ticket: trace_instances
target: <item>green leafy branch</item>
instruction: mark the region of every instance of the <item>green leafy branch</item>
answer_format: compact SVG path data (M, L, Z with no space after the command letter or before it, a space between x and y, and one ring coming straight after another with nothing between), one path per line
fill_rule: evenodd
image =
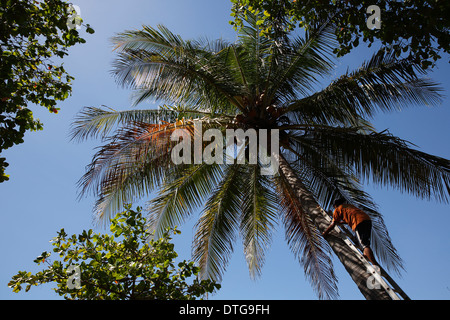
M192 283L187 283L187 279L198 276L199 268L192 262L183 261L176 264L175 260L178 256L171 241L171 234L181 233L175 228L166 230L159 239L152 239L152 235L148 232L139 206L135 212L128 204L125 211L118 214L111 222L110 230L111 234L94 234L92 228L77 235L68 236L62 228L52 241L53 253L58 255L61 259L50 262L51 253L45 251L33 261L39 265L45 263L48 268L35 274L25 271L19 271L8 284L15 292L20 292L25 286L25 292L29 291L31 287L46 283L56 283L55 292L67 299L97 299L120 300L153 299L195 299L219 289L220 285L210 280L193 279ZM80 288L69 288L68 284L75 275L68 272L69 266L78 265L81 274L77 275L80 280Z

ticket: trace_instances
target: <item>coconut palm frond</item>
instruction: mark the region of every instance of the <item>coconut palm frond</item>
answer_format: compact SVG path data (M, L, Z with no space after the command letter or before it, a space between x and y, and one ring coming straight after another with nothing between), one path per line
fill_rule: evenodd
M148 222L149 230L155 232L154 237L158 238L165 229L169 227L173 227L182 222L195 211L194 210L201 206L206 198L216 186L223 172L220 166L215 164L208 165L204 163L197 165L193 165L179 166L183 168L173 168L177 172L170 178L166 177L166 180L159 192L158 196L148 202Z
M234 66L235 78L244 85L247 93L246 97L256 97L260 95L265 91L262 85L264 79L270 72L270 60L272 56L274 43L269 38L261 36L262 26L258 25L258 20L256 15L251 14L247 16L248 22L239 32L239 43L233 46L233 50L230 53L230 63Z
M339 166L349 165L353 167L357 176L365 180L386 186L393 186L401 191L406 192L423 199L434 199L447 203L450 199L450 161L443 158L425 153L412 148L410 143L386 132L373 132L369 134L362 133L356 128L336 128L321 126L310 132L308 137L303 138L333 157Z
M244 248L244 252L251 278L255 279L261 275L262 269L265 259L265 252L271 243L272 235L276 220L278 208L277 204L278 202L277 196L271 186L271 182L267 176L261 175L261 169L257 164L247 166L246 178L242 187L241 185L243 195L242 202L242 219L240 227Z
M442 103L441 90L438 84L428 79L418 77L424 72L421 68L408 59L399 60L395 58L394 54L381 50L354 72L345 74L324 89L312 95L296 101L292 101L285 109L305 117L311 112L327 122L334 120L336 124L344 125L353 117L371 118L377 110L387 112L397 109L397 110L414 105L426 105L433 106Z
M233 251L233 244L236 239L241 214L242 180L243 175L242 166L234 164L226 167L224 171L224 176L206 203L203 212L196 225L196 232L193 247L193 258L198 264L200 268L200 277L204 279L208 278L220 281L223 273L228 263L230 256Z
M103 139L109 135L113 129L117 129L117 125L122 125L133 122L150 123L157 124L161 122L173 122L180 118L180 115L197 115L202 112L194 109L182 110L164 105L156 110L144 109L123 110L119 111L103 106L103 108L91 107L85 107L79 112L71 126L71 139L81 141L90 138L95 138L99 137Z
M161 183L165 171L173 165L171 159L171 150L175 143L170 137L176 128L192 128L192 122L180 121L175 123L157 124L133 123L118 130L117 134L109 138L110 142L103 146L95 155L86 172L78 183L81 189L80 196L92 192L100 197L95 210L99 219L102 220L107 217L115 210L139 197L145 196Z
M134 103L138 103L146 99L164 100L174 104L179 104L213 106L227 106L231 104L238 108L242 105L234 98L237 88L232 80L228 67L224 62L222 54L205 50L205 46L200 46L198 42L183 41L164 27L159 25L159 30L146 26L142 31L131 31L120 35L115 38L119 52L119 56L114 65L114 74L121 85L140 91ZM220 47L217 43L213 46L224 48L228 45L224 42Z
M309 95L314 85L318 84L320 77L328 73L333 66L330 59L332 50L336 44L334 36L334 28L328 21L306 32L305 37L299 37L293 40L291 45L290 50L285 50L280 54L275 54L274 57L270 82L272 85L268 88L270 100L275 100L279 105L283 105L289 101L296 100Z

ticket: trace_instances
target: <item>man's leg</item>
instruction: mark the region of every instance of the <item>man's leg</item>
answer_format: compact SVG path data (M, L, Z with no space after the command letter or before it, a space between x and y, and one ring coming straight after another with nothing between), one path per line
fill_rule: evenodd
M363 256L370 262L375 266L379 266L376 260L375 259L374 254L370 247L370 241L372 224L370 220L366 220L359 224L356 228L356 234L358 239L360 243L363 248Z
M364 257L369 260L372 264L372 265L379 266L376 260L375 259L373 252L370 247L368 247L368 246L364 248L363 253Z

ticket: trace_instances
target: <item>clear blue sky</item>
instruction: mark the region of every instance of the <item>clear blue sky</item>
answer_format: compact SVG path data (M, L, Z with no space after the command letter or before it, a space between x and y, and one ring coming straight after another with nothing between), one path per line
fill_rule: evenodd
M34 287L27 293L14 294L6 284L19 269L35 272L41 270L32 261L44 250L51 251L49 240L63 227L68 234L79 233L83 230L93 228L91 211L94 198L85 198L78 202L76 184L91 159L98 141L79 143L70 142L68 136L70 123L82 107L106 105L118 109L130 108L130 92L118 87L111 76L111 63L114 57L109 39L117 32L139 28L144 24L152 25L163 24L186 39L206 36L211 39L222 38L233 41L236 37L234 30L228 23L231 5L230 0L157 0L143 1L79 0L72 2L80 7L82 19L96 30L94 35L85 34L86 44L73 47L64 62L66 70L75 77L72 96L58 106L62 110L56 115L50 114L41 107L32 107L33 113L44 122L44 131L25 134L25 143L4 152L10 165L7 169L11 181L0 184L0 257L0 299L61 299L48 286ZM397 283L414 299L450 299L450 277L448 266L450 262L449 205L419 200L391 189L368 185L367 189L379 206L393 241L405 263L406 271ZM284 232L280 226L275 235L272 247L268 252L261 280L250 281L241 245L237 241L234 253L223 279L222 288L212 299L317 299L304 275L303 270L289 250L284 240ZM373 122L379 130L389 129L392 133L419 146L420 150L450 159L450 101L447 97L440 107L415 107L399 112L377 116ZM359 299L363 298L335 256L333 260L338 277L341 299ZM181 227L183 233L175 238L176 249L182 259L190 259L194 218ZM370 57L372 50L360 49L337 62L338 74L347 68L357 67L362 60ZM430 76L444 87L447 96L450 91L448 55ZM95 232L105 231L94 227ZM140 107L156 107L148 104Z

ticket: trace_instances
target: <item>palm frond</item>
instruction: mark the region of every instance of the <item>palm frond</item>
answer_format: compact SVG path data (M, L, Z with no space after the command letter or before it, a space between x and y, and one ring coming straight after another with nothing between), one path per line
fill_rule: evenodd
M271 243L272 234L276 220L277 206L278 201L277 196L272 187L269 178L260 174L261 168L256 164L246 166L247 171L243 186L241 186L243 195L242 206L242 220L240 226L241 235L243 239L244 251L251 278L255 279L260 276L265 259L265 252Z
M262 85L270 72L270 60L274 51L274 41L267 37L261 36L261 27L255 14L249 14L247 17L247 23L239 32L239 43L234 46L235 50L232 51L232 58L229 63L234 66L233 70L236 70L235 74L239 77L246 80L242 81L248 93L247 97L255 97L260 95L265 91Z
M122 128L114 136L109 138L110 142L103 146L95 155L86 172L78 183L81 188L80 197L91 191L99 198L95 209L99 220L104 220L125 204L131 202L135 199L146 195L162 182L164 172L173 166L171 159L171 149L175 144L170 138L175 128L192 127L192 121L188 122L179 121L178 123L156 124L134 123Z
M303 141L312 144L321 149L331 157L340 166L351 165L355 171L356 175L362 179L386 186L393 186L401 191L406 192L423 199L434 199L447 203L450 199L450 161L437 156L432 155L413 149L409 143L388 133L384 132L366 134L359 132L357 128L335 128L322 126L315 129L303 137Z
M71 126L71 139L81 141L90 138L95 138L100 137L104 139L110 134L113 129L117 129L117 125L135 122L150 123L157 124L161 121L168 122L173 122L180 117L180 111L163 105L160 109L156 110L143 109L139 110L128 110L120 111L104 106L104 108L90 107L83 108L77 115ZM189 112L198 114L198 111L194 110L184 110L184 114Z
M159 192L158 196L148 202L148 224L150 232L155 232L153 237L158 238L165 229L169 227L173 227L182 222L195 211L194 210L203 204L206 198L216 186L222 174L221 166L214 164L208 165L203 163L198 165L184 165L178 166L172 170L176 172L173 174L168 173L169 177L166 177L164 183Z
M184 41L178 36L173 34L165 27L159 25L159 30L146 26L142 31L131 31L123 33L114 38L120 53L114 64L114 74L121 85L137 90L138 94L135 102L138 103L149 98L156 100L163 99L169 103L178 104L214 106L233 105L239 108L241 104L233 97L239 94L240 87L236 87L220 53L207 51L212 45L200 46L198 42ZM225 42L220 46L222 50L228 46ZM218 47L217 42L214 47Z
M321 118L329 117L328 123L344 124L353 118L357 117L368 118L373 117L376 111L382 111L387 112L395 109L399 110L414 105L438 105L442 101L440 93L442 89L433 81L418 76L425 72L410 60L406 59L400 60L396 59L394 54L380 50L368 61L355 71L342 76L324 89L308 97L290 102L285 111L297 112L299 117L307 119L310 112L312 112L312 119L322 116Z
M299 37L293 40L290 48L274 55L273 59L272 71L270 75L269 101L276 101L278 105L283 105L289 101L295 100L305 96L313 89L313 85L317 84L320 77L326 74L330 71L332 64L330 59L332 50L336 43L334 36L334 28L328 21L307 31L304 38Z
M242 166L234 164L232 165L227 165L224 171L224 176L206 203L203 212L196 225L196 232L193 245L193 258L198 264L200 268L200 278L205 279L212 279L220 281L223 273L228 263L231 254L233 250L233 244L236 239L241 214L242 180Z

